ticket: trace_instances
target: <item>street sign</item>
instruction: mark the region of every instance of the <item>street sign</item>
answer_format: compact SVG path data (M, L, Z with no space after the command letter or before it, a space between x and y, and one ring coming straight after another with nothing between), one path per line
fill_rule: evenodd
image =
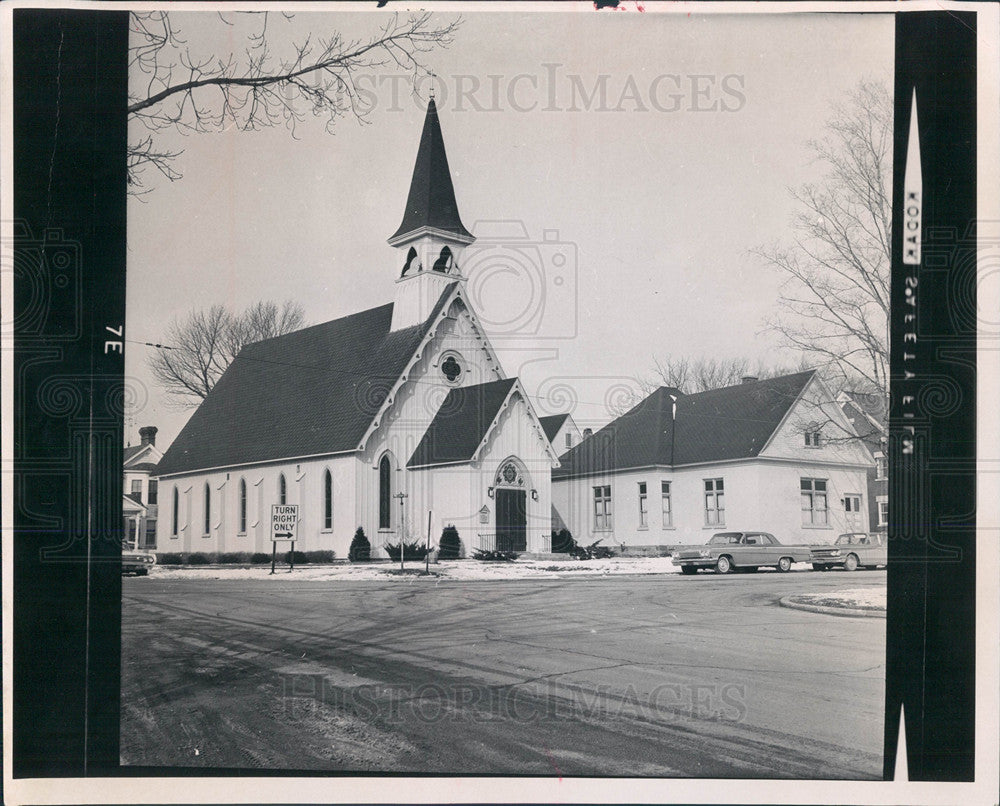
M298 505L272 505L271 514L271 541L294 541L296 537L296 532L298 520Z

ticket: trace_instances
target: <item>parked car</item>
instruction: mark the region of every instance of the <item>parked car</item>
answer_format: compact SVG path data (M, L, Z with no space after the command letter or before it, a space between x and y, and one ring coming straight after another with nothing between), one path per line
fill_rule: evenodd
M151 567L155 565L156 561L155 553L137 549L135 545L130 543L123 543L121 555L122 571L123 574L133 573L137 575L147 575Z
M886 567L888 556L885 533L846 533L840 535L832 545L815 545L811 547L811 562L814 570L826 571L832 568L840 567L847 571L853 571L859 568Z
M763 532L721 532L712 536L707 544L679 547L673 551L673 564L679 566L683 574L694 574L700 569L713 569L721 575L734 570L755 570L761 567L773 567L782 572L789 571L793 562L809 562L811 555L809 546L789 546L781 544L772 534Z

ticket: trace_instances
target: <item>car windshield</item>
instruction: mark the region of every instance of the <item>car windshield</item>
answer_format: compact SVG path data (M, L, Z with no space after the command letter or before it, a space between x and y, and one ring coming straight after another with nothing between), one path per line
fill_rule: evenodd
M861 536L853 534L842 534L837 539L835 545L852 545L858 543Z
M709 542L710 545L718 545L739 544L742 536L742 533L720 533L713 535Z

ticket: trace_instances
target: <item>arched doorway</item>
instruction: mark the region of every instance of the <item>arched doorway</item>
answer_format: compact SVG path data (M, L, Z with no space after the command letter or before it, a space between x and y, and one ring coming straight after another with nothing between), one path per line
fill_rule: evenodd
M522 463L513 456L500 463L494 481L496 508L496 550L501 551L523 552L527 550L527 473Z

